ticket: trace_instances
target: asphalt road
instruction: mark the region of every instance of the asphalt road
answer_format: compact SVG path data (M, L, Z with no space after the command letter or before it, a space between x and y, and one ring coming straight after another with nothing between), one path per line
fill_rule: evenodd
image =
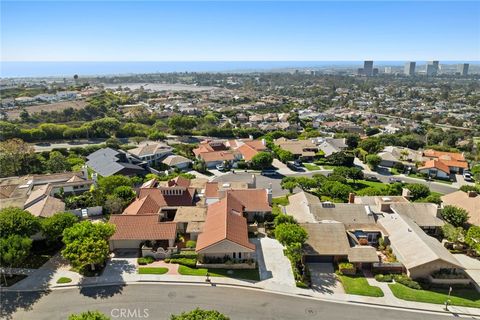
M284 176L278 174L274 176L263 176L259 174L256 174L257 188L268 188L271 184L274 198L288 194L288 190L282 190L281 185L280 187L281 180ZM420 183L429 186L430 190L434 192L438 192L443 194L447 194L459 190L456 188L447 184L437 183L405 177L401 177L401 180L407 183ZM234 174L230 173L215 178L214 181L224 182L235 181L250 182L252 178L252 173L238 172ZM388 183L388 180L391 176L379 174L380 173L366 173L365 176L375 176L384 183ZM287 176L303 176L310 177L320 172L298 172ZM325 170L319 173L327 175L333 171ZM300 189L296 190L300 192Z
M303 297L286 296L252 290L224 287L154 284L136 284L127 286L116 286L94 287L80 289L76 288L56 290L41 296L37 293L4 293L2 297L2 319L55 320L66 320L71 313L77 313L89 310L99 310L114 319L169 319L170 314L176 314L193 309L197 307L204 309L215 309L229 316L232 320L263 319L286 319L299 320L303 319L356 320L360 319L403 320L413 319L432 320L449 319L444 315L369 307L356 304L343 304L314 300Z

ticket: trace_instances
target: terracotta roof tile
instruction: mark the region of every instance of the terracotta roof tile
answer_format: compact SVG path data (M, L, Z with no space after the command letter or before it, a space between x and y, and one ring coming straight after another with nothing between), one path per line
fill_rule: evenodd
M132 215L141 214L156 214L160 210L160 206L153 199L150 195L148 195L144 197L140 199L140 198L137 199L133 202L125 209L123 213L126 214Z
M228 190L227 194L232 196L236 199L245 207L245 211L250 212L267 212L271 211L271 207L269 203L266 189L243 189L241 190Z
M240 202L230 195L227 195L225 198L209 206L207 210L207 216L202 233L198 237L196 251L199 252L224 240L228 240L251 250L255 250L255 245L249 242L248 233L247 220L242 216L243 208Z
M115 225L116 229L110 240L162 240L175 239L176 235L176 222L159 222L159 215L154 214L152 215L111 215L109 222Z
M190 206L194 205L194 200L196 191L195 188L185 188L181 194L177 195L162 194L162 190L172 190L175 188L140 188L138 198L142 198L148 195L157 203L159 207L178 206ZM183 188L177 187L174 189L181 189Z
M449 169L448 165L447 165L441 161L435 160L429 160L425 162L424 166L418 168L418 170L429 169L430 169L434 168L442 171L448 174L450 173L450 169Z

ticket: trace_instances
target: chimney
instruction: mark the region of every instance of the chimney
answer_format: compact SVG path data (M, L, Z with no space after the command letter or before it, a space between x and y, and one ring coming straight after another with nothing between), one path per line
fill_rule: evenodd
M348 203L353 204L355 201L355 194L353 193L349 193L348 202Z
M471 197L472 198L477 196L477 192L472 190L467 192L468 197Z
M250 188L255 189L256 187L256 178L255 174L252 174L252 181L250 185Z
M272 189L272 183L270 183L268 189L266 190L267 196L268 201L269 205L272 205L272 196L273 198Z
M94 183L95 186L98 186L98 175L95 171L92 175L92 179Z
M410 190L406 188L402 188L402 196L408 200L411 196L411 194Z
M88 167L85 165L83 165L82 168L83 179L88 180Z

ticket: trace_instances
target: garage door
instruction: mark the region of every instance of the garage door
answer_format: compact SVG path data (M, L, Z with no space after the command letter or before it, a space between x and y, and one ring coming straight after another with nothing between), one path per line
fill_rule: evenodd
M332 263L333 261L333 256L329 255L328 256L316 255L308 255L306 256L305 257L305 263Z

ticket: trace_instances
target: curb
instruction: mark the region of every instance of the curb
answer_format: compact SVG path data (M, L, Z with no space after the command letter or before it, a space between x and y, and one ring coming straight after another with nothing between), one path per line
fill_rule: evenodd
M306 299L335 303L352 304L361 305L384 309L394 309L415 312L420 312L433 313L445 315L479 316L480 314L439 310L434 310L422 308L408 307L403 307L395 305L388 305L369 302L333 299L313 296L308 294L294 293L289 293L280 291L268 290L261 287L227 283L222 282L210 283L187 281L176 281L154 280L137 280L139 281L127 282L108 282L96 284L95 283L82 285L70 285L56 286L45 289L22 290L8 289L0 287L0 292L14 292L18 293L25 292L44 292L76 288L86 288L108 286L116 285L121 286L140 284L150 284L161 283L174 285L176 284L206 286L210 287L221 286L261 291L267 293L288 296L300 297Z

